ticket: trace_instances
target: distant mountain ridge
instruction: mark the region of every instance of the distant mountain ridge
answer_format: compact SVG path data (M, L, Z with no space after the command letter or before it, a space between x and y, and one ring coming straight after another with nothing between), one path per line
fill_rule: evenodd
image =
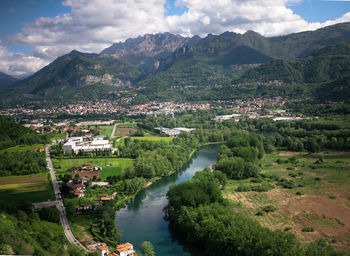
M197 43L201 39L197 36L191 37L184 37L180 35L175 35L168 32L164 32L166 33L148 34L134 38L128 38L125 42L115 43L109 47L103 50L100 54L103 55L111 55L127 61L133 64L141 67L145 67L153 63L157 59L165 57L169 54L174 51L178 48L186 44L193 45Z
M136 97L132 103L140 103L149 100L165 100L194 101L283 96L294 97L311 96L321 99L326 99L325 87L332 93L332 99L344 100L348 93L342 93L338 99L335 92L343 92L348 86L350 80L348 75L349 59L350 23L341 23L317 30L276 37L264 37L253 31L242 34L227 32L217 35L210 34L203 38L196 36L191 38L169 33L161 33L139 37L115 44L98 54L82 53L75 51L60 57L30 77L21 81L0 95L2 106L36 100L40 102L70 102L78 100L97 100L103 98L115 98L120 96L120 90Z
M108 56L104 57L96 54L81 53L77 51L73 51L70 53L62 56L30 77L22 81L4 93L3 101L7 102L7 96L11 101L11 95L17 95L16 99L25 101L45 99L51 101L63 101L67 102L75 100L94 99L98 99L107 94L115 92L124 88L130 87L132 83L141 73L138 68L122 60Z
M2 72L0 72L0 93L5 91L18 81L20 80L18 79L13 77Z

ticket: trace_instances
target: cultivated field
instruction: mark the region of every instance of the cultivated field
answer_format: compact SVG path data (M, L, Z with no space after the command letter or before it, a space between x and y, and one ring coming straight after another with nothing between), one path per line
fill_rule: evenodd
M278 153L265 155L262 161L262 171L263 177L239 181L230 181L225 189L224 194L232 203L235 210L254 216L262 225L275 229L279 229L295 233L301 242L309 242L320 238L324 238L340 249L350 250L350 152L336 152L313 154L289 152ZM267 187L272 185L273 188L266 192L236 192L241 187ZM308 227L310 232L305 232Z
M1 150L0 149L0 153L4 153L5 152L9 153L16 152L25 152L30 151L34 152L37 148L45 147L45 145L41 144L35 144L33 145L19 145L5 149Z
M117 128L137 128L137 124L136 123L132 123L126 122L125 123L121 123L117 124Z
M33 202L38 202L50 200L54 200L55 198L52 188L47 178L47 173L45 176L41 176L37 175L32 177L22 176L16 177L12 176L8 177L3 177L0 180L0 200L9 202L18 203L25 201L32 203Z
M115 136L128 136L132 133L138 130L137 128L116 128L115 132Z
M150 137L130 137L131 140L140 140L155 141L160 141L169 142L173 140L175 138L171 137L160 137L152 136Z
M9 176L1 177L0 180L0 186L3 185L11 184L26 183L30 183L47 181L47 174L45 173L39 173L41 174L32 175L14 176Z

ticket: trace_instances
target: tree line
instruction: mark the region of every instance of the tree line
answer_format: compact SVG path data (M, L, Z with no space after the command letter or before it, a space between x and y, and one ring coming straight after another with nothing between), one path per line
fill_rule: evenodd
M167 194L168 204L165 210L166 217L170 222L172 228L176 233L180 237L186 241L199 247L205 249L205 255L253 255L312 256L321 255L326 256L342 254L336 253L331 246L327 245L323 240L319 240L304 247L300 244L294 234L278 230L273 231L268 228L262 226L255 220L250 217L236 212L234 209L222 195L220 188L222 185L217 177L219 171L211 172L209 169L196 173L192 179L186 182L176 185L171 186Z

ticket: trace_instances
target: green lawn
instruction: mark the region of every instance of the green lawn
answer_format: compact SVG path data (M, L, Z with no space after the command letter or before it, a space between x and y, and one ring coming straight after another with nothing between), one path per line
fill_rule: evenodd
M1 150L0 153L9 152L7 153L18 152L35 151L36 148L45 147L45 145L41 144L35 144L31 145L17 145L13 147Z
M53 133L51 139L54 140L61 139L65 139L66 138L66 134L64 132L63 134L59 133L55 133L54 135Z
M114 125L110 126L98 126L99 129L103 129L104 130L99 132L100 134L101 135L110 137L113 129Z
M156 141L160 141L169 142L173 140L175 138L171 137L130 137L131 140L141 140Z
M105 167L107 168L103 168L103 170L99 172L100 174L100 178L103 180L107 180L105 179L109 176L119 176L121 174L122 168L120 167Z
M81 158L77 159L52 159L53 165L57 173L63 173L67 172L67 170L78 165L81 165L87 163L92 163L93 165L97 165L103 168L110 167L121 167L123 171L123 169L128 167L132 165L134 160L133 159L123 158Z

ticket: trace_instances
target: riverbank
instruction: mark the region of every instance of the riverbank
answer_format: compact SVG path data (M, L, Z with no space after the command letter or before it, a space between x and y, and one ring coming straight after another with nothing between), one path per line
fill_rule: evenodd
M113 204L114 212L115 212L127 206L128 202L138 196L140 192L145 190L155 183L162 183L162 180L167 179L172 176L177 176L174 174L182 172L186 167L196 155L199 151L208 146L222 143L205 143L194 149L189 153L187 161L183 165L180 169L172 171L165 176L160 177L156 177L149 179L143 179L143 185L133 193L131 195L123 196L124 193L118 191L118 195L111 203ZM95 226L101 221L95 215L95 211L91 211L90 215L76 215L74 212L74 218L71 217L72 230L77 237L82 241L87 244L95 243L94 237L96 237L103 242L110 244L111 239L105 239L100 235L96 236L97 232ZM74 203L75 207L81 207L87 204L95 205L97 198L96 193L106 194L110 194L116 191L112 188L99 188L93 194L85 193L86 197L79 199L67 199L69 200L78 201ZM92 192L97 188L90 188ZM117 240L111 242L114 244L118 242Z
M170 255L189 256L189 253L185 253L183 248L172 236L168 228L168 222L164 220L164 214L163 209L167 204L166 194L171 185L183 182L191 178L198 170L202 170L206 167L211 166L217 161L218 147L214 145L212 146L198 148L200 150L191 151L192 160L179 171L167 177L163 177L141 191L133 198L127 202L127 207L120 209L117 214L116 221L118 228L122 233L122 242L129 242L133 243L137 250L141 250L140 245L144 240L149 241L154 245L155 249L156 255ZM199 154L194 154L196 152Z

